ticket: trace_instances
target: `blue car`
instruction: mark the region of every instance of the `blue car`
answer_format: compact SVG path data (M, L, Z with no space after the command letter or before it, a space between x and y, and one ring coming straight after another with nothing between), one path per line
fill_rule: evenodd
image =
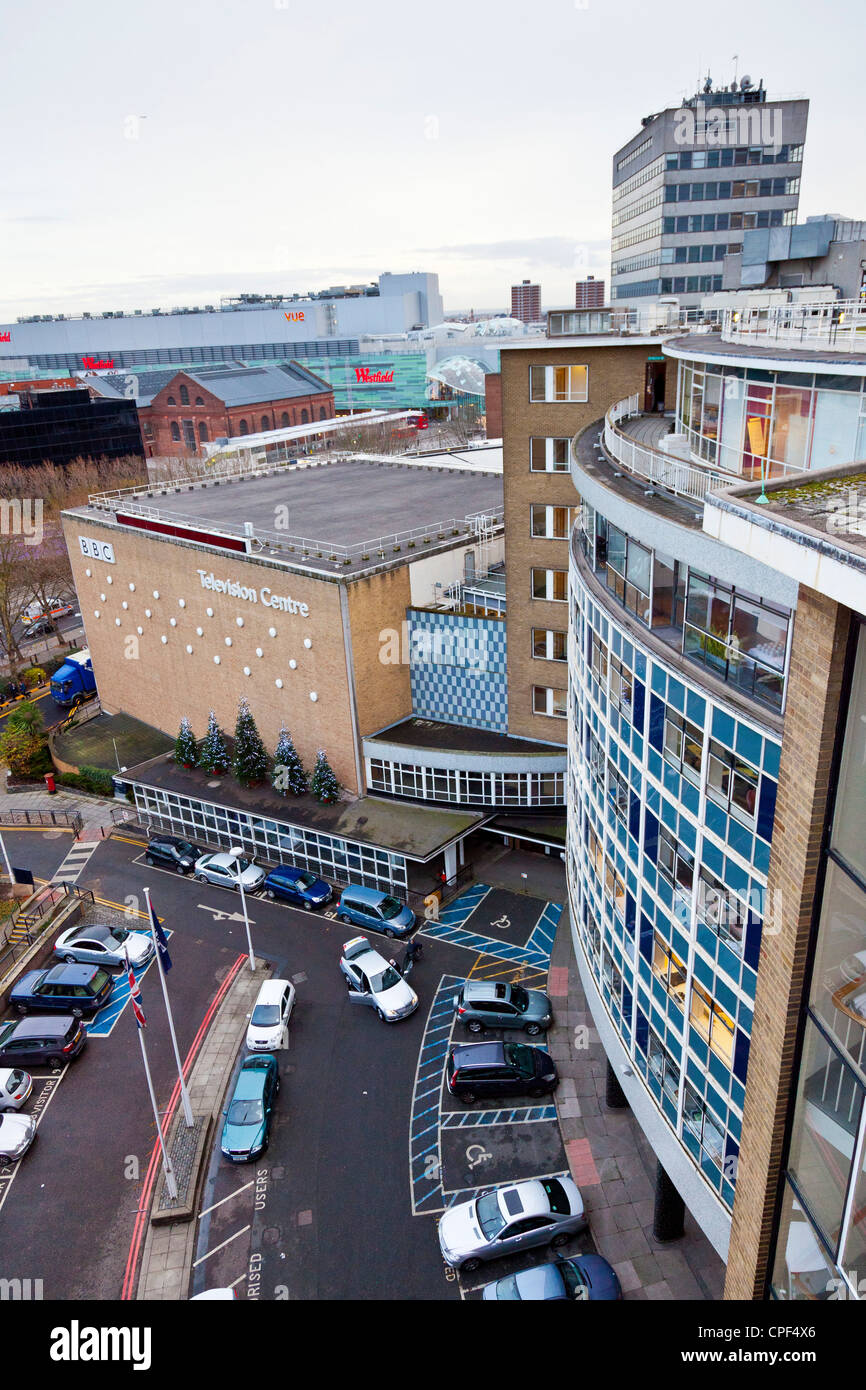
M622 1292L618 1277L609 1262L597 1255L584 1255L568 1259L559 1259L500 1279L484 1287L482 1297L487 1301L605 1301L622 1299Z
M300 906L309 911L322 907L332 900L332 890L329 885L309 872L290 865L279 865L268 873L263 886L266 897Z
M378 890L358 885L348 885L342 892L337 911L339 920L366 929L380 932L388 937L406 937L416 925L416 916L412 909L395 898Z
M44 970L27 972L13 987L9 996L10 1005L22 1016L32 1012L43 1013L55 1010L78 1018L94 1014L107 1003L112 993L113 981L107 971L95 965L63 964Z
M225 1118L221 1140L221 1153L231 1161L239 1163L253 1161L267 1149L273 1105L280 1088L280 1081L277 1060L272 1054L263 1053L245 1057L230 1101L223 1113Z

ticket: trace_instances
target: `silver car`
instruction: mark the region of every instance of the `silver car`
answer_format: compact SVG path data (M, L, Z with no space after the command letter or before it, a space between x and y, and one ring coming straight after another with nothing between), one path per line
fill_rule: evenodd
M483 1262L542 1245L557 1247L566 1243L570 1236L586 1228L587 1224L581 1193L571 1178L563 1176L524 1181L484 1192L471 1201L456 1204L444 1213L437 1227L442 1257L449 1266L469 1272L478 1268Z
M32 1077L25 1071L21 1069L5 1069L0 1069L0 1111L6 1112L20 1110L31 1094L33 1085Z
M241 881L245 892L253 892L260 889L266 877L265 871L250 860L240 857L236 859L225 853L217 853L203 855L195 864L195 878L202 882L206 882L237 890Z
M345 943L342 950L340 968L348 983L348 997L350 1002L371 1006L383 1021L393 1023L410 1016L418 1007L418 998L394 963L386 959L373 949L365 937L359 936Z
M17 1161L30 1148L36 1133L36 1122L30 1115L4 1114L0 1116L0 1160L11 1162Z
M151 936L145 932L128 930L120 926L86 925L71 927L61 934L54 945L54 959L71 963L96 964L109 967L125 967L127 953L131 964L137 969L147 964L155 952Z

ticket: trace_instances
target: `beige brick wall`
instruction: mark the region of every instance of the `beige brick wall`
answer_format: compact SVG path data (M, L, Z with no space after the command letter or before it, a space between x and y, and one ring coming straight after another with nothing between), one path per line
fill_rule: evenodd
M411 715L410 665L403 663L403 625L410 602L409 566L403 567L351 584L348 595L359 731L363 737ZM382 647L380 636L386 629L399 635L401 660L399 664L384 664L379 660Z
M246 694L269 753L273 751L282 721L290 729L305 765L311 770L318 747L324 747L341 785L358 792L338 585L259 564L247 557L222 556L179 543L168 543L66 515L64 529L100 695L107 712L121 710L174 736L183 715L190 717L197 738L204 735L209 708L213 708L224 731L233 734L239 697ZM259 589L265 586L309 605L308 619L202 588L198 569ZM81 534L107 540L114 546L115 565L84 558L77 539Z
M568 604L531 600L531 568L568 569L568 542L533 538L530 534L530 508L533 503L576 507L578 498L569 473L534 473L530 471L530 439L534 436L572 438L594 420L601 418L613 402L643 389L647 356L659 354L659 345L635 345L614 339L607 345L591 348L549 345L549 340L539 340L538 348L501 352L508 625L509 732L514 735L561 743L566 741L565 721L532 713L532 687L536 685L562 690L567 689L567 666L532 657L532 627L567 632ZM531 365L566 365L588 365L588 402L571 404L529 403L529 370Z
M762 1298L771 1252L772 1223L779 1185L784 1137L791 1087L797 1083L793 1070L794 1051L808 968L808 953L827 804L829 780L837 729L846 644L850 628L850 611L801 586L794 626L779 785L768 884L769 901L774 904L773 929L764 931L760 959L725 1296L728 1300Z

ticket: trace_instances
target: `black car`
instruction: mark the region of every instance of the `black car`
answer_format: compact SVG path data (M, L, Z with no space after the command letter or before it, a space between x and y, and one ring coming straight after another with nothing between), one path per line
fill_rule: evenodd
M0 1022L0 1065L13 1068L20 1066L36 1067L48 1065L58 1069L78 1056L84 1047L87 1037L86 1029L77 1018L67 1015L35 1016L16 1021Z
M21 1015L59 1011L77 1018L95 1013L107 1003L113 988L113 979L103 968L93 965L61 964L47 970L26 972L10 991L9 1004Z
M555 1064L546 1049L513 1042L486 1042L455 1046L450 1052L446 1069L446 1078L450 1093L467 1104L483 1098L495 1099L500 1096L517 1095L539 1097L549 1093L557 1086L559 1080Z
M181 874L192 873L197 860L206 852L201 848L182 839L166 835L154 836L149 842L145 856L146 864L168 867Z

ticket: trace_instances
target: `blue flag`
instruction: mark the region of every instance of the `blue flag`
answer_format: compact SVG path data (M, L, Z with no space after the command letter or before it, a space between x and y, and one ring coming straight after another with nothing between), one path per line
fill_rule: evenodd
M172 967L172 962L169 954L167 940L158 917L151 902L150 907L151 920L163 970L166 974Z

